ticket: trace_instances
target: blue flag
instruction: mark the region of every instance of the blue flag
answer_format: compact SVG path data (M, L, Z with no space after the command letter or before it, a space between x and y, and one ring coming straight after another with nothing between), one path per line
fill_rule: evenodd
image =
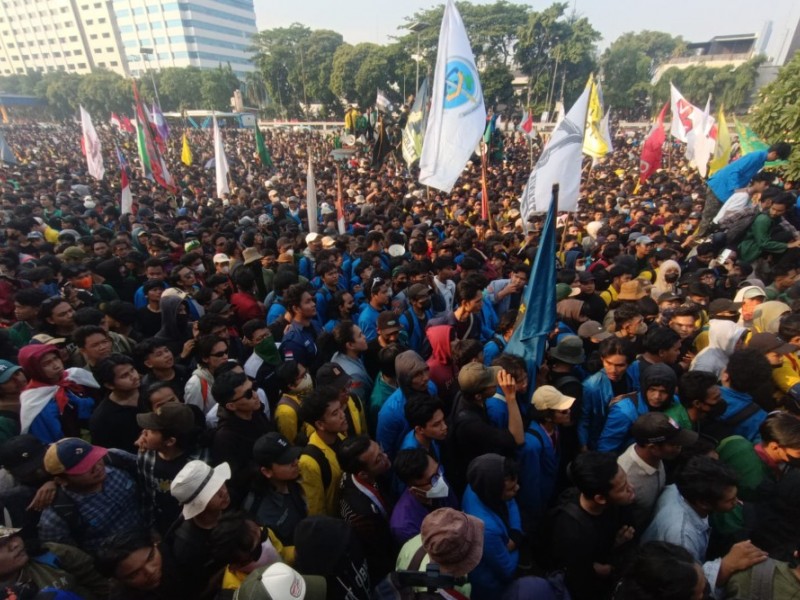
M515 330L504 352L522 357L526 362L531 387L535 379L536 369L543 363L546 341L556 322L556 236L557 192L554 192L552 201L549 208L540 240L530 278L523 294L519 310L520 315Z

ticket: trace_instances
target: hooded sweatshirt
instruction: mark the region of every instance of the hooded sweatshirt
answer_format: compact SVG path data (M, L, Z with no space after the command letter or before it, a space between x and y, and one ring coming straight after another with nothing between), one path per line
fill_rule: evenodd
M753 318L753 331L756 333L768 332L778 334L779 318L785 313L791 312L791 308L787 304L777 301L767 301L756 308Z
M665 278L665 274L670 270L677 269L678 276L678 280L680 279L681 271L680 265L675 260L665 260L656 270L656 280L650 292L651 298L657 300L663 293L674 293L676 290L676 283L668 283Z
M713 319L709 323L709 345L700 352L691 363L690 370L698 370L714 373L718 378L727 365L729 358L735 350L737 343L746 331L746 329L729 320Z
M185 343L191 336L188 326L188 319L185 317L182 318L178 316L178 308L185 299L183 294L165 294L161 298L160 303L162 324L161 328L154 338L165 344L173 353L178 358L181 354Z
M476 457L470 464L467 471L467 485L463 500L463 511L483 521L485 526L483 552L480 564L468 575L472 586L472 598L476 600L495 598L502 593L503 589L513 582L519 559L519 550L509 551L507 545L515 531L514 538L519 539L522 529L519 509L515 499L503 500L502 496L505 483L504 471L505 457L491 453Z
M426 363L430 369L430 377L439 390L440 397L447 407L451 406L458 391L456 366L453 364L451 343L452 325L438 325L429 328L425 333L432 347L432 354Z
M379 411L376 439L382 446L389 456L393 460L401 446L404 436L410 429L405 418L404 409L408 393L412 390L411 382L416 375L429 368L421 356L412 350L408 350L399 354L395 360L395 369L398 388L386 401ZM433 395L437 394L437 389L433 381L428 381L428 392Z
M94 400L87 396L87 388L100 388L90 371L79 368L66 369L62 374L60 381L54 384L45 380L40 365L43 358L58 351L54 346L43 344L23 346L19 354L19 363L30 380L20 395L20 417L21 433L31 433L45 443L52 443L64 437L76 437L80 435L80 421L90 418L94 405Z
M664 411L675 401L674 395L677 384L677 377L673 369L664 363L657 363L648 367L642 376L642 386L636 397L627 397L611 406L602 432L598 441L597 450L603 452L612 452L621 453L634 441L630 434L630 428L638 417L652 410L646 402L646 392L650 387L663 386L673 397L672 403L668 400L659 410Z

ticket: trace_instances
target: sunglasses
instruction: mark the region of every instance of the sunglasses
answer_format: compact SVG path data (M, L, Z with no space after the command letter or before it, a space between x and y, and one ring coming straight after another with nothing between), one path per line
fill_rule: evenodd
M211 353L209 356L217 358L221 358L227 356L229 351L225 350L219 352Z
M243 399L247 399L248 400L253 398L254 393L254 389L250 388L240 396L231 401L236 402Z

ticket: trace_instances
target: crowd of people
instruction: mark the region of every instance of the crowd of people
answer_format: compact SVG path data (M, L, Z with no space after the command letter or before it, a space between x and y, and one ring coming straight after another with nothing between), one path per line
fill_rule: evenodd
M526 288L554 283L529 280L545 215L520 215L519 199L541 144L513 131L503 131L503 155L487 167L489 219L481 219L481 163L470 163L449 195L423 187L397 158L373 165L367 145L334 162L334 138L310 131L268 130L272 166L259 164L251 131L225 129L232 192L215 199L209 131L192 131L195 164L179 164L180 132L174 131L167 161L180 192L173 195L132 171L135 214L119 214L119 172L110 166L102 182L87 176L77 126L16 123L3 129L19 163L0 167L3 243L0 252L0 439L0 587L7 598L159 599L362 600L433 594L446 598L615 600L788 599L799 595L800 491L800 220L792 186L763 164L790 155L788 143L744 155L705 181L683 160L681 144L669 144L664 168L642 186L637 183L641 132L616 131L614 152L584 169L578 211L558 217L557 318L541 366L505 351L524 313ZM306 183L309 158L315 171L318 232L309 232ZM105 150L116 140L135 168L134 139L100 127Z

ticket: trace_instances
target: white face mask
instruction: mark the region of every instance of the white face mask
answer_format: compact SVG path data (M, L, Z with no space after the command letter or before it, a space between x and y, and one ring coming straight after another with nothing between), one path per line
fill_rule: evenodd
M584 265L576 265L575 268L576 272L582 272L586 271L586 266Z
M449 493L449 487L443 476L439 475L438 479L431 489L427 490L425 494L427 498L432 499L439 499L446 498Z
M230 270L230 267L228 266L224 266L220 268L221 273L226 274L228 274Z
M201 263L193 269L196 273L201 274L205 273L206 269L205 270L205 265Z
M313 389L313 380L311 375L307 372L302 379L295 387L293 391L299 395L304 395L310 393Z

